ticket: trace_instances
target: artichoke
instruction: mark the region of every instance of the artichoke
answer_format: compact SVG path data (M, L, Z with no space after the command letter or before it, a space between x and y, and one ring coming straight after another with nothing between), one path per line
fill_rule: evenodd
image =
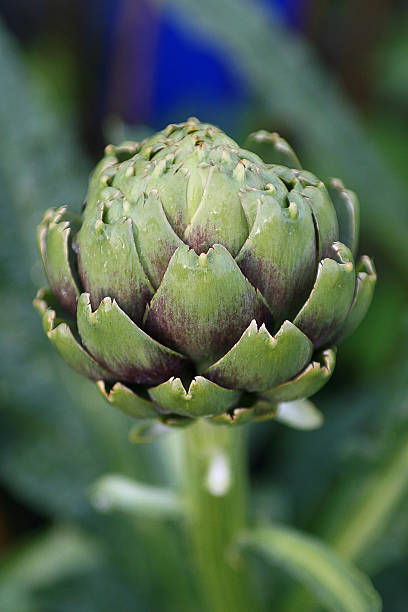
M277 135L262 131L251 135L253 146L268 148L268 164L253 152L245 149L217 128L190 118L185 124L172 124L146 140L106 146L104 157L92 175L81 218L64 207L48 210L38 229L38 245L50 289L40 290L34 302L42 317L45 332L63 358L78 372L93 380L110 403L136 418L156 418L167 424L180 424L200 416L221 423L236 423L273 417L279 403L305 398L317 392L330 379L335 363L335 345L357 327L370 304L376 279L372 261L364 256L355 267L353 256L357 248L359 217L357 197L336 178L325 184L309 172L303 170L289 144Z

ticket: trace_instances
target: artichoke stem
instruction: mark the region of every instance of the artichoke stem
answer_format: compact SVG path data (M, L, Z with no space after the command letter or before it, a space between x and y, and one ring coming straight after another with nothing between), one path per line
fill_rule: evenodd
M186 497L188 512L187 526L197 577L202 594L204 608L210 612L224 612L228 611L241 612L258 609L251 591L248 574L244 561L234 549L234 541L245 526L247 493L247 462L245 433L244 428L214 425L203 420L199 420L182 432L185 437L185 452L184 461Z

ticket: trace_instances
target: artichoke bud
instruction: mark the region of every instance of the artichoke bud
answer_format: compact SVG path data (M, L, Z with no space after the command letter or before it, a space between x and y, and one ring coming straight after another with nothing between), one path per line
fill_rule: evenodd
M276 134L262 132L251 136L250 143L268 148L267 163L254 152L243 148L217 128L192 118L182 124L173 124L144 141L109 145L91 177L82 217L71 215L65 207L48 210L38 229L38 246L51 290L40 290L35 301L48 337L66 361L79 372L96 382L107 401L136 418L157 418L168 423L185 422L186 418L209 417L215 422L236 423L276 416L278 403L298 400L316 393L329 379L335 364L335 344L358 326L370 303L376 279L373 263L365 256L355 267L353 256L357 248L359 217L357 197L335 178L326 185L311 173L303 170L290 145Z

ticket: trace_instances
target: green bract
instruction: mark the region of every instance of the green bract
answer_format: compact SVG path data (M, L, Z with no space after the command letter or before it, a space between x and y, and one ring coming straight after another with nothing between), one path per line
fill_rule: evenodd
M265 163L254 153L243 149L216 127L193 120L171 126L140 143L127 142L117 147L109 145L92 176L82 219L68 212L65 207L48 210L38 230L39 248L51 290L41 290L35 301L48 336L65 360L77 371L97 382L98 387L112 405L137 418L159 418L170 425L203 415L223 424L274 417L279 403L314 395L329 379L335 364L335 344L356 328L370 304L376 278L372 262L364 256L356 267L353 258L357 245L359 219L357 198L336 178L326 185L312 174L302 170L290 146L277 135L260 132L251 136L255 146L269 146L268 158L285 165Z

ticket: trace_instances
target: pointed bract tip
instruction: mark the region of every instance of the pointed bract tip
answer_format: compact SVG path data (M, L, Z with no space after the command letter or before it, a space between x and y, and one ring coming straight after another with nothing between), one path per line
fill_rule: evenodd
M295 202L290 202L288 209L289 214L290 218L294 219L297 218L298 214L298 208Z
M242 182L245 178L246 169L242 159L237 164L233 171L233 174L234 178L240 182Z
M207 266L207 253L201 253L198 258L199 265L203 268Z
M346 189L345 188L343 181L340 178L334 177L329 180L329 184L334 188L340 190Z
M105 156L115 155L115 147L113 144L109 144L105 147L104 152Z
M272 193L276 192L276 187L271 183L269 183L265 185L265 191L270 191L268 192Z

